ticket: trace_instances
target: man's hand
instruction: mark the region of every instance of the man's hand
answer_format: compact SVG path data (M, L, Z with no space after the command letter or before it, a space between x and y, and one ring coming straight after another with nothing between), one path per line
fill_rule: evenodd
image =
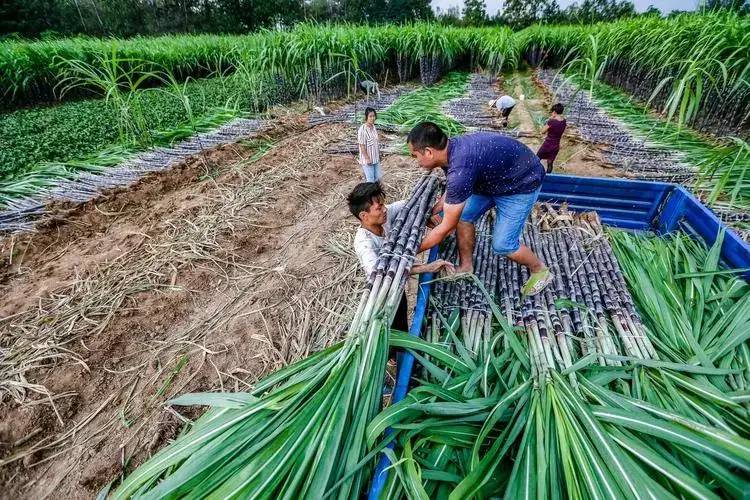
M435 228L427 233L421 244L418 253L429 249L443 241L443 239L455 229L459 221L465 202L458 204L445 204L443 208L444 214L442 219Z
M427 227L432 229L433 228L440 224L441 220L442 222L442 217L438 214L434 214L436 215L433 215L428 219L426 223Z
M431 214L436 215L443 211L444 207L445 194L443 194L436 202L433 206L431 213Z
M451 275L455 272L455 266L451 263L447 261L442 259L438 259L430 263L424 264L415 264L412 269L411 274L432 273L438 273L441 271L445 271L446 274Z
M455 267L452 263L447 261L443 259L438 259L426 265L430 267L429 268L428 272L437 273L444 270L447 274L451 274L455 271Z

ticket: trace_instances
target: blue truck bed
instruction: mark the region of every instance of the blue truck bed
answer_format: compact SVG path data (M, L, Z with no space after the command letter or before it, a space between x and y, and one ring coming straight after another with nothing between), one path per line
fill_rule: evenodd
M740 274L750 282L750 246L733 231L725 227L713 213L684 188L670 183L560 175L551 174L545 177L539 200L557 205L565 203L574 211L597 211L604 224L620 228L639 231L652 231L657 234L666 234L679 230L684 231L705 241L711 247L715 242L720 230L726 230L721 251L721 258L729 268L745 270ZM431 287L432 274L422 274L420 278L415 309L409 334L417 336L421 335ZM406 396L415 358L408 351L399 358L398 375L393 395L393 404ZM378 497L387 479L390 460L383 454L377 465L368 499L373 500ZM430 262L437 257L437 248L433 248L429 255Z

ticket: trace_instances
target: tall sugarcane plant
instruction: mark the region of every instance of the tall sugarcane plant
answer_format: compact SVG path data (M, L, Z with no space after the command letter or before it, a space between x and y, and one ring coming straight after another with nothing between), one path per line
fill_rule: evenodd
M374 453L366 453L365 428L379 411L389 342L388 325L392 319L424 230L424 225L435 197L439 182L435 176L424 176L395 221L370 280L370 286L364 291L345 341L268 376L249 393L183 395L170 403L180 405L208 405L213 407L180 437L130 474L113 494L115 498L147 497L156 498L178 498L186 496L224 498L321 498L327 493L342 498L356 496L366 485Z
M569 56L583 61L597 59L605 62L601 75L603 79L652 104L680 125L690 124L701 130L711 131L721 135L740 135L746 127L750 103L748 99L750 76L750 34L747 17L725 12L686 14L667 19L643 17L614 22L577 26L535 26L518 33L520 47L534 64L544 63L559 67ZM592 36L598 41L595 45L588 43Z

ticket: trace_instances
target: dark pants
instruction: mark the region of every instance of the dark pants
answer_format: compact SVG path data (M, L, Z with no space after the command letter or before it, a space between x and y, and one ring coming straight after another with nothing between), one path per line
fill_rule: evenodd
M545 141L539 149L536 155L541 159L545 159L547 164L547 173L552 173L554 160L555 160L560 148L559 143L555 143L549 142L545 140Z
M393 329L409 333L408 332L409 330L408 321L408 305L407 298L405 292L403 292L392 324Z
M501 109L501 114L503 118L502 125L503 123L503 127L507 127L508 123L508 119L509 115L514 108L514 106L509 107L511 108L505 108Z

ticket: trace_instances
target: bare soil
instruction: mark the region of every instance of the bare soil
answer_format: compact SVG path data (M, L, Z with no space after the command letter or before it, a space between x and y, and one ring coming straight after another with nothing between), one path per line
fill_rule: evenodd
M561 141L560 151L554 163L553 173L560 174L600 177L623 177L622 172L617 170L602 158L603 146L582 140L575 126L568 124ZM541 126L534 120L544 118L544 123L548 119L550 107L554 104L551 100L551 95L538 85L535 84L529 76L523 76L529 79L535 86L541 97L527 98L523 100L517 99L517 103L509 118L509 127L518 127L520 131L536 135L532 137L523 137L519 139L536 152L542 144L544 139L540 132ZM513 89L506 88L506 92L510 91L514 95L518 96L525 93L519 82Z

